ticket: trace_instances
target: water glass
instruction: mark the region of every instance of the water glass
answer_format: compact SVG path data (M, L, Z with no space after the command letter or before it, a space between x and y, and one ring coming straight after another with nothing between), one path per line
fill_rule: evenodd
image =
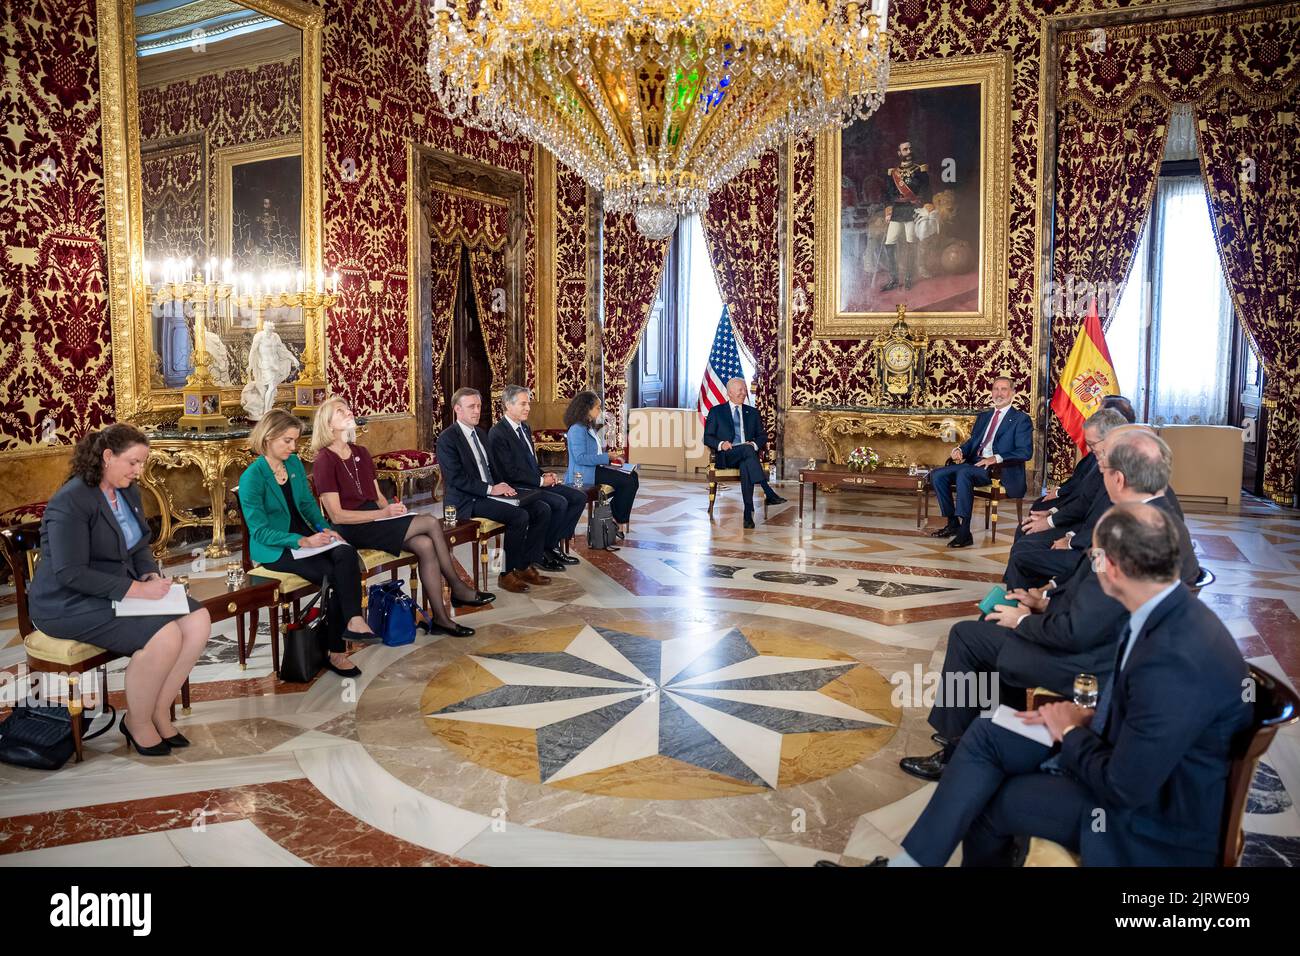
M1092 709L1096 707L1099 699L1099 683L1095 675L1089 674L1079 674L1074 678L1073 689L1074 703L1079 706Z
M583 476L580 471L575 470L573 482L573 487L580 490L584 488Z
M457 523L457 511L454 505L444 504L444 524L448 527L454 527Z

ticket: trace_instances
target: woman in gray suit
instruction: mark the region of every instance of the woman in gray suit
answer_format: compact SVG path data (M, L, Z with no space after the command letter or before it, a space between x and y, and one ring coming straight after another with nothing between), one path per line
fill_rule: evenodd
M36 627L51 637L80 641L131 658L125 675L127 708L121 722L122 732L142 756L161 756L190 743L170 722L170 708L208 640L212 626L208 612L190 598L190 613L116 617L112 602L128 597L156 601L167 595L173 581L163 576L149 549L149 530L136 483L149 453L147 436L132 426L120 423L86 435L75 448L69 478L47 504L41 528L41 556L29 593L29 614Z

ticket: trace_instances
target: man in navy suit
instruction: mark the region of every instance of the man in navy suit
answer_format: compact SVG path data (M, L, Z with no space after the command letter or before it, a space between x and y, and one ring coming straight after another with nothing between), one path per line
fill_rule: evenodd
M1179 579L1180 539L1169 513L1147 504L1114 505L1097 525L1093 560L1104 591L1130 613L1119 633L1112 680L1104 684L1095 713L1070 702L1051 703L1019 718L1047 729L1052 748L985 720L977 721L964 736L928 805L902 842L904 852L892 859L877 858L873 866L943 866L961 842L964 866L1010 865L1016 837L1040 836L1081 854L1084 865L1139 866L1212 866L1216 864L1233 744L1252 721L1249 671L1230 633L1206 605L1195 599Z
M1124 501L1148 501L1174 516L1184 546L1181 569L1183 581L1190 585L1198 578L1200 571L1191 540L1175 498L1169 493L1168 484L1172 466L1172 453L1165 442L1146 427L1126 427L1112 430L1098 447L1098 460L1104 486L1077 531L1071 529L1049 547L1036 546L1032 538L1026 538L1012 548L1004 578L1010 589L1036 587L1052 579L1063 581L1071 575L1092 547L1095 527L1112 503Z
M780 504L786 500L771 489L759 459L767 443L764 426L756 408L744 403L749 393L744 379L734 378L727 383L728 401L711 408L706 419L703 443L716 453L715 461L718 468L738 468L740 472L744 510L744 528L753 528L753 487L757 484L763 489L768 504Z
M1025 464L1033 455L1033 428L1029 416L1011 406L1015 393L1010 378L1000 377L993 382L991 394L993 408L977 416L970 438L962 445L952 450L953 464L934 470L930 476L946 525L931 535L950 538L949 547L958 548L973 545L970 524L975 487L987 484L992 480L988 468L995 464L1001 466L1001 482L1010 498L1022 498L1026 490Z
M971 700L948 700L959 695L965 674L992 674L985 687L999 680L1018 688L1045 687L1063 696L1071 694L1074 675L1088 672L1102 679L1109 674L1122 606L1104 595L1084 551L1079 552L1080 559L1070 574L1057 577L1062 586L1048 592L1018 587L1007 594L1020 605L1000 604L981 620L959 622L950 630L943 668L944 680L929 720L945 743L942 749L928 756L908 756L899 761L903 771L923 779L938 779L979 709ZM1171 459L1163 442L1149 432L1113 432L1099 447L1105 513L1113 503L1148 503L1173 514L1162 492L1169 481ZM1193 584L1200 572L1184 522L1174 517L1180 551L1180 579Z
M503 417L489 431L487 444L492 472L517 490L530 492L522 505L527 508L532 522L544 523L548 530L543 543L543 556L540 567L548 571L565 571L568 565L579 563L578 559L564 554L559 544L574 535L577 522L587 503L586 492L564 485L556 474L541 472L527 421L531 408L531 393L522 386L508 385L502 393Z
M436 443L436 454L444 485L445 502L456 508L458 518L483 517L504 524L504 563L499 582L503 589L517 593L527 592L531 585L549 584L551 580L531 566L543 560L542 544L547 528L530 520L529 512L519 501L519 492L493 473L486 448L485 434L477 427L481 413L481 394L476 390L462 387L452 397L454 422L441 432Z

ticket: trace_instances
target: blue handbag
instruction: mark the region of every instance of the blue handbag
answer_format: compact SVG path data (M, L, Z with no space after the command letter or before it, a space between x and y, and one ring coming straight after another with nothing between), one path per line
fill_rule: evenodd
M386 646L400 646L413 643L415 638L415 607L412 598L405 593L403 581L397 580L371 585L369 591L367 621L372 631L380 637Z

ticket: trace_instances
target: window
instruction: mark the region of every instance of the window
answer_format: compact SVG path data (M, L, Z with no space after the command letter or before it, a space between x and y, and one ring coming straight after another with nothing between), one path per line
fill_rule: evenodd
M700 215L681 218L671 241L666 270L634 363L629 370L629 397L633 407L652 403L688 408L696 406L704 373L722 311L722 298L710 258ZM737 341L744 376L752 389L756 368L746 344L738 334ZM649 353L670 349L674 350L679 361L657 360ZM663 370L667 378L656 379L656 370ZM653 396L663 395L662 403Z
M1199 170L1186 163L1165 163L1166 174L1160 177L1152 210L1137 250L1129 279L1106 337L1123 395L1131 396L1142 420L1158 424L1223 424L1227 422L1233 327L1233 311L1217 251L1204 184Z

